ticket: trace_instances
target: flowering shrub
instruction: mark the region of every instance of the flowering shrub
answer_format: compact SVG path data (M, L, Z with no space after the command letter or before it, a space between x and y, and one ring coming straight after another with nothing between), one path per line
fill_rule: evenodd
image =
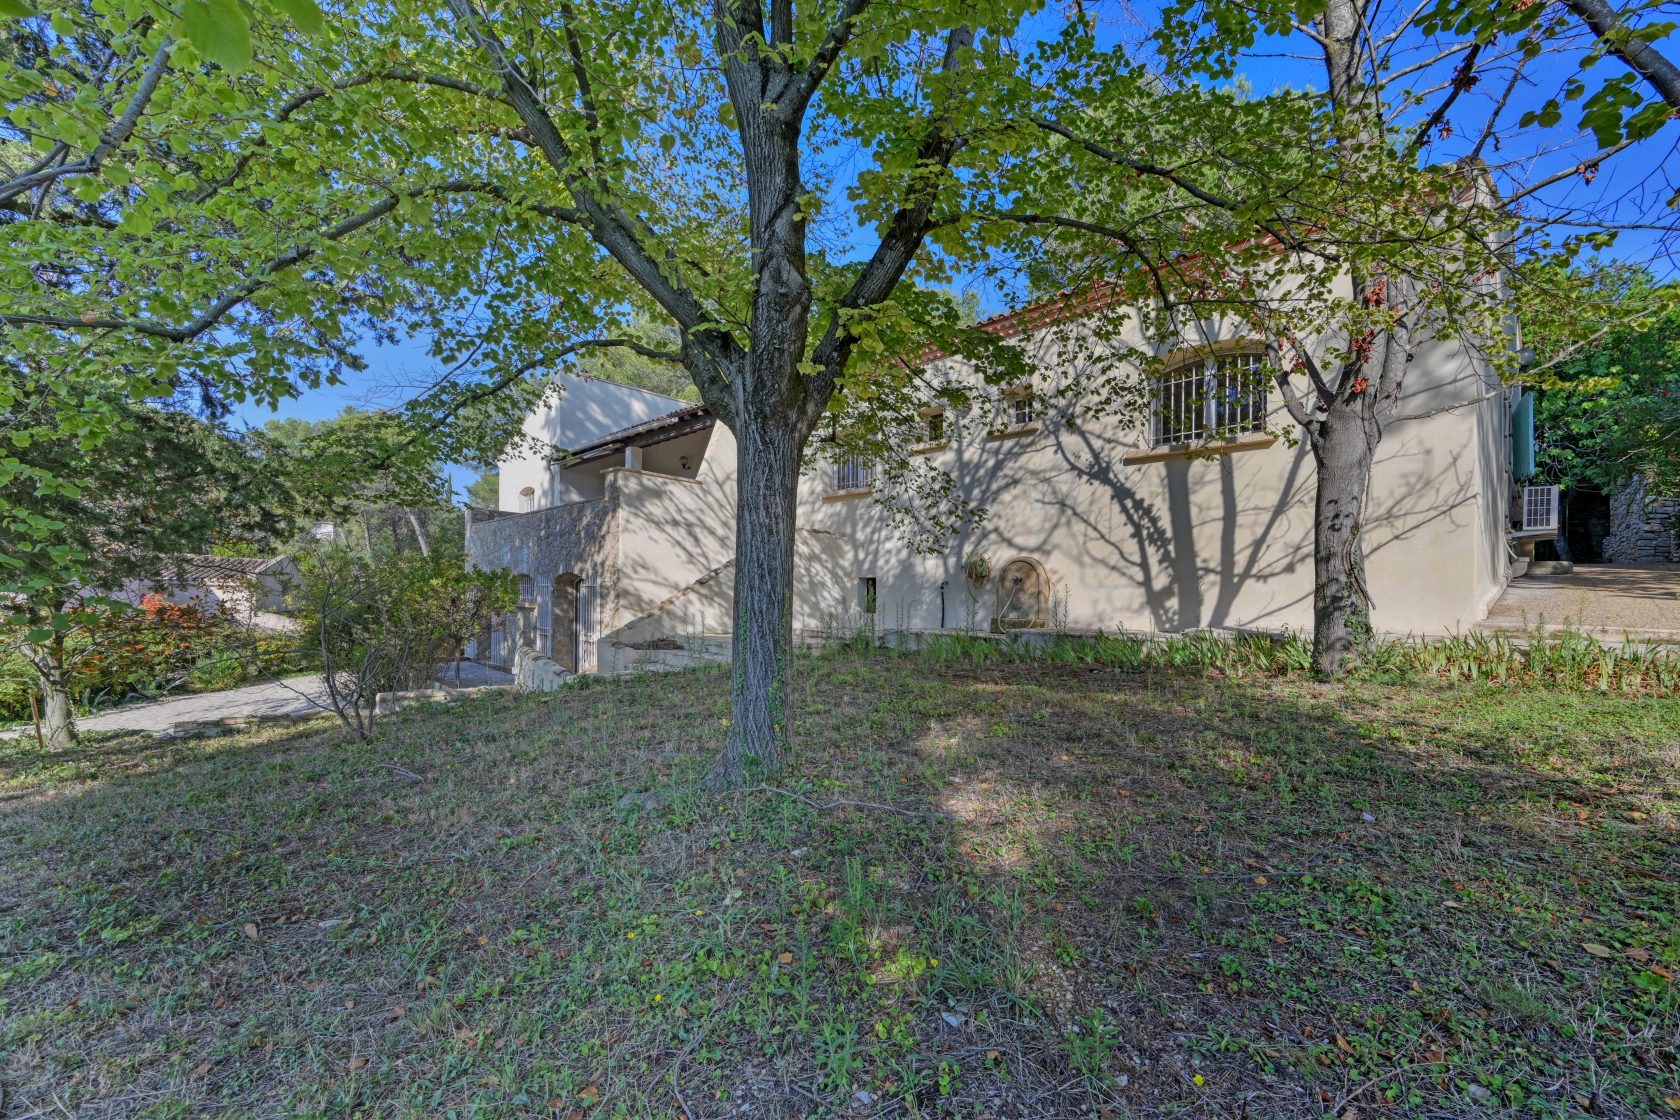
M158 595L144 595L138 609L97 608L86 630L87 643L71 663L73 693L80 695L120 697L128 694L149 692L182 676L207 655L230 650L245 633L233 616L223 609L173 603Z
M157 594L147 594L137 608L103 605L86 607L75 612L76 628L65 641L71 693L81 705L102 706L163 691L207 691L235 687L269 674L308 668L292 635L253 632L226 608L174 603ZM29 718L29 694L34 688L32 672L19 655L0 659L0 721Z

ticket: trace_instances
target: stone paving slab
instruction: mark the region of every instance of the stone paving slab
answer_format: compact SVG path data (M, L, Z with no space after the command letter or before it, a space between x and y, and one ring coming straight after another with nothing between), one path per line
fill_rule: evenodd
M1530 630L1542 625L1548 630L1575 628L1618 640L1625 634L1635 639L1680 641L1680 564L1650 565L1577 565L1572 573L1557 575L1534 575L1513 580L1478 629L1508 632Z

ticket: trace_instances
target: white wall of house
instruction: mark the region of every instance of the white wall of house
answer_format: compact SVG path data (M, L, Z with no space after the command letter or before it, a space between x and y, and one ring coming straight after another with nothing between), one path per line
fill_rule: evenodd
M1155 453L1147 417L1082 420L1075 429L1052 419L1006 438L953 429L948 446L928 453L955 477L962 495L988 509L986 520L934 557L905 550L873 494L838 489L830 466L805 479L799 524L846 539L853 566L845 591L864 579L875 580L878 626L938 627L943 587L945 626L987 628L997 610L1001 570L1018 557L1037 562L1064 604L1071 627L1171 631L1214 626L1308 630L1312 624L1314 471L1308 448L1255 434L1217 454ZM1481 618L1506 581L1507 436L1503 393L1476 355L1454 342L1423 346L1411 368L1398 419L1388 425L1378 455L1364 539L1374 624L1384 632L1437 634L1463 628ZM1078 383L1105 343L1065 328L1022 341L1038 360L1038 378ZM965 578L964 563L976 555L988 558L994 577L979 585ZM1271 431L1296 431L1273 387L1269 394ZM971 376L960 361L946 360L941 370L954 378Z
M1314 462L1272 386L1264 429L1215 448L1158 447L1146 415L1083 416L1075 426L1052 414L1021 428L981 421L1010 408L996 388L970 424L949 416L943 444L917 450L953 476L963 497L987 510L986 519L932 556L910 552L874 493L837 487L833 464L819 463L801 480L793 625L801 631L858 622L871 580L877 628L988 628L997 611L1005 566L1021 558L1041 569L1068 627L1174 632L1204 627L1309 630L1312 625ZM1444 340L1418 349L1398 411L1379 449L1363 540L1375 626L1384 633L1443 634L1481 619L1508 579L1506 543L1510 502L1508 397L1477 352ZM663 636L726 634L733 624L733 554L737 462L734 435L720 424L642 448L628 460L621 454L555 472L536 458L502 464L502 507L517 510L527 485L541 506L599 497L612 513L611 579L597 631L616 649ZM581 380L527 426L552 443L571 447L676 409L680 401ZM1135 331L1104 339L1077 322L1019 337L1032 359L1039 387L1090 385L1109 374L1108 346L1143 346ZM1211 324L1209 345L1225 353L1254 348L1240 333ZM961 359L944 359L929 374L974 379ZM981 583L966 578L965 563L986 556L994 575ZM547 586L539 580L537 611L548 612ZM1067 413L1081 402L1046 394Z
M498 506L503 511L518 512L602 496L599 490L590 493L591 484L599 487L600 477L556 470L550 465L554 449L567 450L680 408L684 403L668 396L597 379L559 373L560 396L533 411L523 423L523 432L543 444L538 450L521 448L499 462Z
M693 475L658 472L653 465L673 466L682 454L679 439L645 449L642 470L615 468L607 472L620 512L620 626L657 610L664 618L664 633L727 633L731 630L737 470L736 442L730 430L717 422L706 437L704 458L694 465ZM850 578L850 543L811 526L796 539L795 627L814 627L846 605L845 581ZM704 586L695 582L712 575Z

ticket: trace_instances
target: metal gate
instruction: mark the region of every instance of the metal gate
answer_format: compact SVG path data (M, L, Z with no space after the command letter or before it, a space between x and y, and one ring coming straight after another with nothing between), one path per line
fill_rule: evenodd
M599 635L600 584L599 579L581 583L578 587L576 628L577 642L577 664L579 673L595 670L594 644Z

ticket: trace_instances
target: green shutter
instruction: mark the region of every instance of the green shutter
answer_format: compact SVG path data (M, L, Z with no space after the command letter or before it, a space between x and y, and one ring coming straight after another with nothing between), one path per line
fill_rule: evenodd
M1513 408L1512 419L1512 469L1514 478L1521 480L1531 477L1535 472L1534 395L1524 390Z

